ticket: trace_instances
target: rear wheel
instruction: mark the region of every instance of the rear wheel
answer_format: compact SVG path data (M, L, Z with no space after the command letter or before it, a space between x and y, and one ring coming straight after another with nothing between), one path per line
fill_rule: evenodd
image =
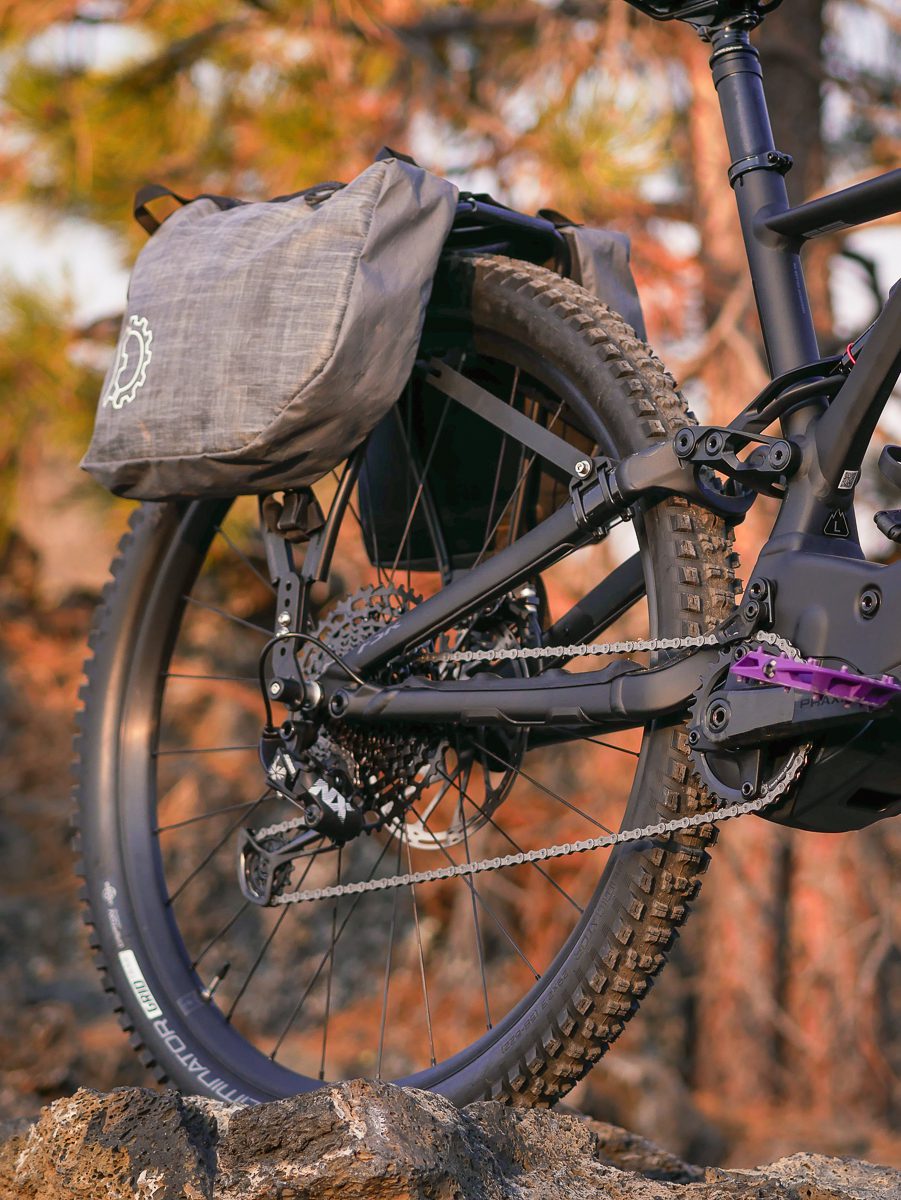
M615 849L402 888L277 907L255 904L238 887L237 851L246 829L278 848L296 811L268 787L257 756L263 708L255 677L259 653L276 625L254 502L148 505L134 516L97 616L81 716L79 819L88 912L100 968L133 1044L156 1073L186 1090L232 1099L267 1100L319 1086L321 1080L367 1074L436 1090L461 1103L486 1097L543 1105L566 1093L620 1032L657 972L698 885L714 830L705 827ZM700 804L680 723L554 745L457 729L320 736L336 771L356 772L357 787L377 792L384 820L339 849L323 840L279 875L275 890L320 887L491 858L690 813ZM619 457L652 444L689 420L683 401L660 364L619 318L579 288L540 268L497 258L457 260L438 284L423 346L586 450ZM505 440L496 453L480 544L464 555L459 534L477 515L460 486L466 454L459 411L438 408L422 442L425 398L412 386L396 411L398 471L414 481L389 548L372 545L390 529L379 509L390 484L367 472L342 517L329 580L312 595L311 629L339 654L367 639L474 560L495 553L569 499L525 448ZM731 559L724 527L712 514L673 498L643 512L601 544L583 549L443 635L440 646L528 647L633 549L639 550L648 597L611 621L604 639L694 635L718 622L732 607ZM316 489L327 511L342 492L327 478ZM467 427L470 448L492 434ZM305 649L308 675L326 666Z

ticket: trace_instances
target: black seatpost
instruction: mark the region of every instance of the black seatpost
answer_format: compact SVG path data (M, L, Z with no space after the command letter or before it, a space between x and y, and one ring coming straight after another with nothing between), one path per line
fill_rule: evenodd
M747 22L741 19L707 31L713 47L710 63L722 113L732 164L728 174L736 198L771 375L777 375L819 358L819 353L799 253L799 242L765 229L763 222L768 217L789 207L784 175L791 165L790 156L776 149L768 115L758 51L749 42ZM789 432L807 424L803 412L789 419Z

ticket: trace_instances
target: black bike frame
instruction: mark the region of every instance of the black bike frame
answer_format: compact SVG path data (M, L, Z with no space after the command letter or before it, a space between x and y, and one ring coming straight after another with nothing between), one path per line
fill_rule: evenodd
M775 598L771 622L806 655L834 655L872 672L901 661L901 569L866 562L856 536L852 506L862 458L901 368L901 288L895 287L841 388L808 389L804 404L784 417L783 430L801 464L787 484L776 523L749 582ZM775 148L765 100L759 56L748 40L747 23L739 20L708 32L714 49L710 60L733 164L728 175L734 190L771 374L775 377L818 364L819 355L800 259L803 242L816 236L901 211L901 169L792 209L783 178L791 159ZM334 716L367 721L422 721L565 726L574 729L638 725L683 709L698 681L699 668L716 653L704 649L678 661L624 674L621 663L602 671L573 675L561 670L528 679L485 676L441 683L414 678L389 688L347 686L348 674L336 668L320 681ZM624 460L607 476L599 475L586 521L585 500L564 508L479 566L459 576L346 657L347 667L359 676L377 670L597 536L614 519L628 517L630 504L670 491L705 501L665 472L646 453ZM557 645L600 633L642 593L637 559L618 569L549 631L548 642ZM862 620L854 599L868 585L887 598L878 612ZM310 581L326 570L332 546L318 544L301 573ZM818 579L842 604L812 606L808 580ZM846 536L830 536L828 529L846 528Z

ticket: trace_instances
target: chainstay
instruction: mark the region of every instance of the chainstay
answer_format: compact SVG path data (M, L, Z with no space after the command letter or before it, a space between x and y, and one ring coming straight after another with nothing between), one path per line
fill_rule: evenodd
M725 821L761 811L774 805L791 786L807 761L811 746L806 744L795 751L774 781L762 784L760 796L754 799L637 828L533 850L434 869L280 894L271 898L273 906L313 902L412 886L459 877L471 877L483 873L582 853ZM431 655L418 661L439 662L498 661L502 659L560 657L701 648L721 644L715 633L678 638L650 639L560 647L523 648L508 650L460 651ZM800 653L785 639L769 631L758 631L749 640L776 646L785 654L798 659ZM301 825L302 821L292 820L259 831L258 837L270 836Z

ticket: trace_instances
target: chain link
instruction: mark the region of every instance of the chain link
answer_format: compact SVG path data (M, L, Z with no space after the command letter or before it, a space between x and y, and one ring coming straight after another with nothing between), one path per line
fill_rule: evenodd
M763 810L775 804L796 780L807 760L811 747L807 744L796 750L773 781L761 785L761 794L754 799L646 826L529 851L440 868L276 895L272 899L272 905L305 903L423 884L554 859L724 821ZM721 644L715 633L701 635L551 647L531 647L447 652L423 656L419 662L472 662L532 658L568 657L702 648ZM774 646L793 659L801 655L789 642L771 631L757 631L750 640ZM303 819L294 819L259 830L255 837L261 839L304 826Z
M422 655L416 663L456 663L493 662L514 659L542 659L562 657L571 658L593 655L607 655L645 651L654 652L665 650L696 649L721 644L715 633L677 638L665 638L557 646L452 651ZM757 631L750 640L774 645L791 657L798 658L799 654L789 642L771 631Z

